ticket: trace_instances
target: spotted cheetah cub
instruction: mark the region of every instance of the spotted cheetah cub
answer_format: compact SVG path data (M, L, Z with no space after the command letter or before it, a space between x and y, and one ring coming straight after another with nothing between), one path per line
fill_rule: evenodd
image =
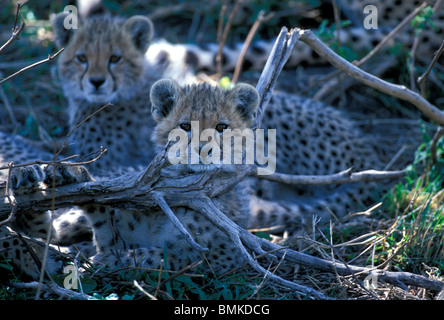
M110 265L140 265L157 268L167 251L169 268L176 270L202 258L199 252L194 250L163 212L157 209L146 212L132 212L117 210L96 209L92 207L85 210L93 228L95 244L98 252L93 261ZM241 129L248 128L254 119L259 100L259 96L254 88L245 84L240 84L230 91L204 84L181 87L172 80L160 80L153 85L151 91L152 114L157 123L152 140L160 147L164 147L171 132L176 129L184 133L189 139L188 143L192 140L191 122L197 121L201 130L214 129L218 134L228 127ZM243 262L241 256L228 237L198 213L185 207L173 208L174 213L188 231L201 246L210 249L205 258L215 273L227 271ZM248 199L245 195L246 183L242 182L231 191L213 199L214 204L225 214L235 222L245 227L248 220ZM185 171L192 172L200 172L208 169L203 163L205 159L201 155L199 146L190 152L196 152L199 158L198 164L173 165L169 169L174 174L181 174Z

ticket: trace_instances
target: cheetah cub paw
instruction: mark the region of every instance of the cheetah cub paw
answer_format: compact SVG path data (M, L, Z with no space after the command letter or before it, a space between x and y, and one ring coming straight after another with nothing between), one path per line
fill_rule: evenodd
M54 180L56 186L58 186L75 183L80 183L85 182L94 181L88 170L84 166L74 165L67 165L57 166L55 171L53 165L49 165L44 168L45 176L43 181L46 185L51 186Z
M27 193L32 192L34 187L40 187L45 188L52 185L53 181L55 181L55 185L58 186L74 183L89 182L94 180L86 168L82 166L57 166L55 171L53 165L32 165L30 166L13 168L11 172L10 186L13 191L17 193Z
M11 189L16 192L23 193L30 192L34 187L38 187L43 180L45 176L44 170L41 165L32 165L30 166L13 168L11 169L10 184Z

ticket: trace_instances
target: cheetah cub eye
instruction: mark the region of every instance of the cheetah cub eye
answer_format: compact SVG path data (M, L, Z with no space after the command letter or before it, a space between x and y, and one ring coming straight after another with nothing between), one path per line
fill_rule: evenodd
M76 57L77 61L83 64L84 63L86 63L88 59L87 58L85 54L77 54Z
M109 62L114 64L119 62L122 58L122 56L118 55L111 55L110 60L109 58Z
M215 129L220 133L221 133L226 129L228 128L228 124L225 124L221 123L217 125L216 125Z
M181 123L179 126L181 129L187 132L191 131L191 124L189 123Z

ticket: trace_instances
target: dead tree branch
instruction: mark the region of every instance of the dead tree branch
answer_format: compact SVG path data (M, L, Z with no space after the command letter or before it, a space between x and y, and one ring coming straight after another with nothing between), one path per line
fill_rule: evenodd
M23 3L18 2L17 4L17 8L14 23L12 30L12 34L8 41L0 47L0 54L10 46L14 41L18 39L21 33L24 29L26 24L25 23L20 11L22 4ZM22 22L20 26L18 27L17 28L18 17L20 16Z
M437 52L436 52L432 61L425 72L424 73L424 74L419 77L418 77L417 81L420 86L420 89L423 97L425 97L425 82L433 68L436 63L444 51L444 40L443 40L440 47Z
M49 55L48 58L42 60L25 67L11 75L5 78L0 81L0 85L8 81L22 73L40 65L45 63L50 62L56 58L64 49L65 48L61 48L59 51L52 55Z
M253 129L260 128L266 107L271 98L275 84L279 75L290 56L294 46L299 38L299 34L294 29L289 32L284 26L278 36L269 57L256 86L256 88L260 95L260 103L257 112L257 116L255 121L252 126Z
M242 69L244 59L247 52L250 46L254 36L262 23L267 21L271 19L274 15L273 11L265 16L264 17L265 11L264 12L263 10L259 12L258 16L250 30L247 36L242 48L237 62L235 68L232 79L232 82L235 83L237 82Z
M350 63L338 55L320 40L309 30L297 29L299 34L299 39L308 45L335 67L343 71L350 76L360 81L368 86L387 94L411 103L429 118L441 126L444 125L444 112L443 112L425 99L419 94L410 90L404 86L393 84L383 80L366 72Z

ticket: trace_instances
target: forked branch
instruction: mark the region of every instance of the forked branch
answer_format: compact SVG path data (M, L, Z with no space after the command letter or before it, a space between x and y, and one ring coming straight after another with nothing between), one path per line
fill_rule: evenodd
M305 30L296 28L300 40L307 44L321 56L334 66L344 72L348 75L360 81L366 85L387 94L411 103L433 121L442 126L444 125L444 112L443 112L425 99L419 94L410 90L404 86L390 83L368 73L357 67L340 56L327 46L309 30Z

